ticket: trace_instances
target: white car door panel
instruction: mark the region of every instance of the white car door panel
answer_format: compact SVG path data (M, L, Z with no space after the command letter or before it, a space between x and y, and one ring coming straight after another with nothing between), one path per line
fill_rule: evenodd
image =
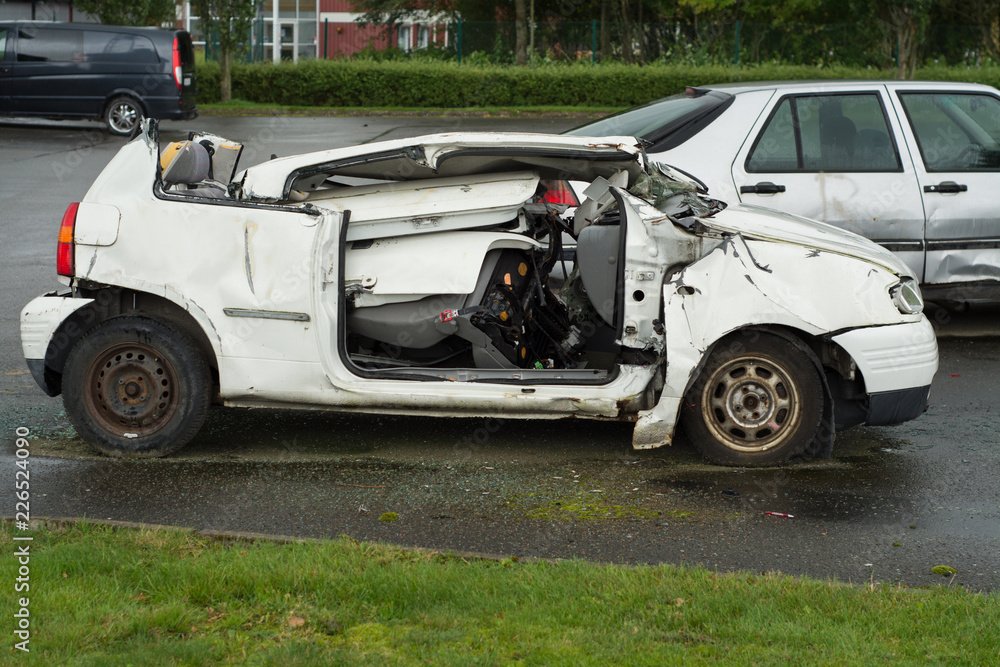
M888 113L883 86L875 85L855 87L848 93L791 93L775 99L756 124L732 166L733 179L741 201L764 206L826 222L870 238L896 253L908 266L916 279L923 280L923 239L924 215L912 161L904 144L897 139L901 127L895 113Z
M905 119L904 134L912 146L917 177L927 217L925 237L927 252L924 282L929 284L952 283L979 284L1000 282L1000 207L997 190L1000 185L1000 100L995 95L965 92L910 92L901 86L894 95L900 116ZM960 289L947 297L956 300L974 299L974 293Z

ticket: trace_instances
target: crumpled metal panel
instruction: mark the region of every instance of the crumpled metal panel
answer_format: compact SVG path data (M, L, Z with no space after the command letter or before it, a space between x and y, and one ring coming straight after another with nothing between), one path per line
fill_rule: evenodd
M731 331L756 325L777 325L815 335L852 328L921 321L922 315L902 316L893 304L887 290L899 280L894 273L843 254L816 250L791 242L748 240L737 234L726 236L706 255L683 270L663 287L666 357L666 378L660 401L653 409L640 413L633 442L636 448L650 448L670 443L683 396L713 344ZM837 289L830 289L831 276L836 276Z

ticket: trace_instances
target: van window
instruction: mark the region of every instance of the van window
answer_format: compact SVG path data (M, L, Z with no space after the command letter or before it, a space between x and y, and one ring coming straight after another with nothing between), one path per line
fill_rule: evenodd
M146 37L139 35L135 35L96 31L85 31L84 50L88 61L101 62L157 63L158 59L152 42Z
M18 61L36 62L59 62L71 61L82 62L157 63L158 59L152 41L145 36L92 30L59 30L28 28L21 28L19 32L20 42L18 50Z
M7 28L0 28L0 60L3 60L5 56L6 50L7 32Z
M47 62L84 61L83 31L42 29L31 27L18 29L18 50L17 60L21 62Z

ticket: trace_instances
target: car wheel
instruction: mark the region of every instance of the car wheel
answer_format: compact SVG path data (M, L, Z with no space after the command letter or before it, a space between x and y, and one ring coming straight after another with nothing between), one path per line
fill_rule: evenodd
M120 96L111 100L105 108L104 120L111 133L122 136L129 136L143 119L142 107L135 99L129 96Z
M806 352L787 340L772 334L747 331L745 336L732 336L718 344L698 378L687 394L682 415L684 429L702 455L716 463L741 466L762 466L778 464L805 451L816 434L823 413L823 385L815 365Z
M204 421L210 401L211 379L209 368L197 345L190 336L164 323L144 317L121 317L106 321L82 338L71 350L64 369L62 389L65 407L71 422L81 436L103 454L115 457L161 457L177 451L192 439Z

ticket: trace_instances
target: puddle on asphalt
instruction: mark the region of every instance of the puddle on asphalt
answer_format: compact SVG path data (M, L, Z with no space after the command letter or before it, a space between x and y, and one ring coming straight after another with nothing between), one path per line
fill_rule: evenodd
M859 428L839 434L832 459L803 462L776 468L709 468L695 471L683 467L649 480L651 488L662 493L680 493L699 503L731 506L734 512L759 514L767 511L788 514L800 519L851 520L867 519L882 521L914 512L914 477L906 459L900 455L910 443L892 437L877 428Z

